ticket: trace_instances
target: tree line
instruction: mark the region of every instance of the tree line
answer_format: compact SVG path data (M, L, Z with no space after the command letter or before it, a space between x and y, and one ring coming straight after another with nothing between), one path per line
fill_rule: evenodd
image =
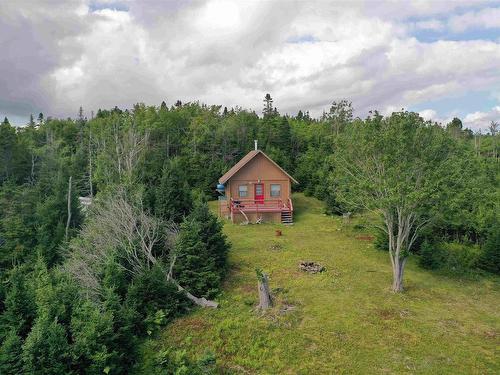
M404 267L411 252L417 254L423 267L463 273L478 269L499 273L498 174L497 124L491 123L490 134L475 134L463 128L459 118L444 127L421 119L417 114L403 111L384 117L374 110L366 119L354 118L352 104L346 100L337 101L317 119L304 110L293 116L280 114L269 94L264 98L263 115L248 110L176 101L174 105L147 106L140 103L129 109L100 110L86 118L81 108L75 119L31 118L27 126L15 128L5 119L0 125L0 373L128 373L135 361L138 341L189 309L198 301L209 301L217 295L227 270L228 243L222 232L222 224L209 212L207 201L216 197L215 184L220 176L253 148L254 138L265 152L300 182L294 189L324 200L329 214L374 212L378 247L388 251L394 274L394 291L402 290ZM174 356L162 359L158 372L171 373L177 370ZM182 362L190 374L201 371L197 363ZM83 209L77 197L92 197L92 206Z

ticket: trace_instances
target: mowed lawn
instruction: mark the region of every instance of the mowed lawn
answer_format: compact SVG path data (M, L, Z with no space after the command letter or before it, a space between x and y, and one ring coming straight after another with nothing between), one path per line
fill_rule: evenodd
M452 278L429 272L418 267L413 259L407 268L405 279L406 291L398 296L390 291L391 277L390 259L386 253L375 249L370 241L355 239L365 233L353 230L353 223L344 226L341 219L324 215L321 202L296 193L294 200L296 210L295 224L289 227L270 224L241 226L225 223L225 231L232 244L230 255L230 274L224 286L224 293L219 297L220 309L198 309L188 316L177 320L162 331L156 338L148 340L143 347L145 370L157 351L173 346L185 350L192 359L199 359L209 352L215 353L218 368L224 373L259 374L388 374L414 373L431 374L500 374L498 351L500 344L500 291L498 277L485 277L474 280L467 278ZM270 275L270 283L276 297L277 307L263 315L255 310L258 298L255 268L260 268ZM322 263L327 271L316 275L300 272L297 266L302 259ZM275 229L282 229L283 237L275 237Z

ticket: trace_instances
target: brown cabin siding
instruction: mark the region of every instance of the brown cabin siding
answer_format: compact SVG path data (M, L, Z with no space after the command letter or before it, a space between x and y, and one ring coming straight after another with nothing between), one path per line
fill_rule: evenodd
M238 193L239 185L246 184L248 187L248 196L244 199L254 199L254 185L259 182L264 184L264 193L265 199L280 199L284 201L290 199L291 189L290 178L271 162L262 154L258 154L229 179L226 192L228 199L239 199ZM281 197L270 197L270 185L275 183L281 184Z
M276 222L291 223L293 209L291 203L291 183L298 182L260 150L251 151L221 177L218 182L225 185L225 200L220 200L219 207L219 215L231 219L234 223L243 222L247 219L251 222L264 222L269 221ZM255 185L258 183L262 184L264 189L264 200L255 199ZM271 197L271 187L274 183L281 185L280 196ZM247 195L239 198L239 188L242 184L247 186Z

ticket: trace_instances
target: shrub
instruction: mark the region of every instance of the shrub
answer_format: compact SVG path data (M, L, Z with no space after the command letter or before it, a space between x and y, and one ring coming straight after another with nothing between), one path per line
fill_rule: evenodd
M374 246L376 249L384 251L388 251L389 247L388 241L388 237L386 233L379 229L377 229L375 233L375 237Z
M141 332L145 332L145 321L152 319L159 310L163 310L166 322L177 316L187 308L187 303L182 293L178 291L174 284L166 282L166 275L160 265L155 265L151 270L142 273L135 277L129 287L126 300L128 306L134 309L138 314L137 318L139 319L138 325Z
M447 243L432 243L426 240L420 247L420 265L425 268L430 269L439 269L453 273L462 272L468 272L475 268L479 257L479 249L477 246L455 242Z
M196 362L189 359L185 350L177 350L170 349L159 352L156 358L155 369L156 374L163 375L206 375L215 374L215 369L216 357L211 353L206 353L200 360Z
M446 253L446 269L453 272L464 272L469 271L476 267L479 255L479 248L476 246L454 242L442 244L444 252Z
M493 273L500 274L500 229L497 228L491 233L483 247L482 252L479 258L478 262L478 266L482 269Z
M444 266L445 261L446 257L444 253L441 248L435 244L429 242L429 241L425 240L422 244L420 248L420 256L419 263L423 268L430 269L438 269Z

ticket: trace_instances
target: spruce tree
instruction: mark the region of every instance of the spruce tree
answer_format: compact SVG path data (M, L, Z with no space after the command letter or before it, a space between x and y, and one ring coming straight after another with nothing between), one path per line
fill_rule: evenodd
M51 319L46 312L43 312L37 319L23 346L23 352L24 372L30 374L43 374L64 375L70 373L70 347L67 341L65 328L55 319Z
M9 275L8 284L9 288L6 295L5 304L5 311L2 317L3 328L14 330L15 333L23 338L26 337L31 328L34 319L36 315L34 296L26 282L26 277L21 268L14 268Z
M173 159L166 163L163 169L160 183L155 193L155 202L154 211L157 216L167 220L171 220L178 223L182 221L184 217L189 213L192 207L192 201L190 189L187 183L184 171L178 159Z
M201 226L199 222L186 218L181 227L181 231L176 244L175 251L176 260L174 270L174 277L177 282L184 287L194 295L210 297L217 293L220 283L220 278L216 270L215 259L210 256L206 245L202 240L203 236Z
M222 279L225 272L227 264L227 254L229 250L229 246L226 235L222 232L223 225L221 221L213 214L210 211L207 203L198 199L192 212L188 218L200 224L201 230L201 241L206 245L208 255L214 260L216 271Z
M5 375L15 375L22 374L22 341L14 329L11 329L8 333L5 339L0 347L0 374Z
M268 93L267 93L264 98L263 103L264 101L263 115L264 117L269 116L273 114L273 100L270 94Z

